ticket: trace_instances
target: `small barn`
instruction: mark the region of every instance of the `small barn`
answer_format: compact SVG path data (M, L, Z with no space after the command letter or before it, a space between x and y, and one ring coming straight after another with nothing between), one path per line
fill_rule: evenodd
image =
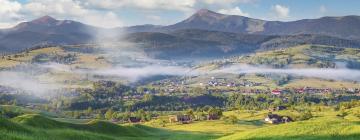
M139 123L141 120L141 118L133 117L129 117L128 121L131 123Z
M271 107L267 110L272 111L276 111L285 110L288 108L285 106L278 106L274 107Z
M184 124L189 123L193 120L191 119L190 115L182 114L184 115L170 115L169 118L169 122L171 123L180 122Z
M271 93L274 95L280 95L282 91L278 89L274 89L276 90L272 90Z
M291 117L286 116L282 116L275 114L269 114L265 117L264 121L265 119L265 122L273 124L286 123L291 122L293 121Z
M219 120L220 118L221 117L217 114L210 114L208 115L207 116L207 120Z

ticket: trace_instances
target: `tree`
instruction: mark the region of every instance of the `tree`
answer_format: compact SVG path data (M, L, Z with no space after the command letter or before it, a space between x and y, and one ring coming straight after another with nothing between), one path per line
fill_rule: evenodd
M232 124L234 124L238 122L238 118L234 115L230 115L228 118L229 122Z
M209 111L208 109L208 114L211 115L213 115L222 116L222 112L221 109L210 107Z
M89 116L92 112L92 108L90 107L88 107L86 112Z
M143 101L148 102L146 101L151 101L153 98L154 97L150 94L145 94L143 98Z
M103 119L103 114L99 113L96 115L96 119Z
M112 109L108 109L105 114L105 119L109 120L112 119L114 111Z
M303 112L302 112L299 117L299 120L307 120L312 118L313 116L311 112L312 111L307 110Z
M15 98L13 101L13 104L11 105L16 106L17 104L17 100Z
M195 118L195 115L193 110L192 109L188 109L186 112L186 114L190 116L191 118Z

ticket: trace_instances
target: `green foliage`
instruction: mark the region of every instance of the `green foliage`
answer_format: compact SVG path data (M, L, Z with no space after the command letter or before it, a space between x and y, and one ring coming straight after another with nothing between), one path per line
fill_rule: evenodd
M341 140L339 139L354 140L359 139L360 135L359 131L360 127L356 122L350 122L339 119L324 117L326 118L320 118L313 120L304 121L288 123L279 125L274 125L270 127L265 127L257 129L251 131L241 132L231 135L220 138L220 140L240 140L244 139L259 140L271 139L274 140L290 140L288 139L295 140Z
M89 122L85 124L77 124L61 122L50 119L39 115L33 114L28 114L30 115L25 115L15 118L11 121L0 117L0 140L50 140L48 139L57 140L74 140L72 139L81 140L131 140L136 139L143 140L147 139L151 140L164 139L179 139L186 138L191 140L206 139L210 139L211 135L198 134L194 133L188 133L172 131L168 131L149 127L140 125L136 125L122 126L107 122L94 120Z
M310 110L308 110L300 112L300 116L299 114L298 118L295 119L297 120L301 120L299 121L307 120L311 119L313 116Z
M114 111L112 110L114 109L108 109L105 114L105 119L109 120L112 119Z
M226 116L222 118L226 123L235 124L238 122L238 118L234 115L228 115L230 116Z

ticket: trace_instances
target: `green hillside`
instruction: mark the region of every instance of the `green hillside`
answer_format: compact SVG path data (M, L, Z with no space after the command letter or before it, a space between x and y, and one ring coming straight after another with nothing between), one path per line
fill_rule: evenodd
M359 123L341 119L339 118L315 118L317 119L302 122L298 122L279 125L257 129L252 131L242 132L232 135L227 136L220 139L221 140L230 140L245 139L258 140L262 139L281 140L286 140L290 139L295 140L311 140L328 139L337 140L341 139L354 140L359 139L360 135L359 133L360 127Z
M331 68L336 67L336 62L348 62L348 67L355 68L359 68L360 58L360 49L352 48L343 48L330 46L316 45L303 45L294 47L276 50L260 52L247 56L242 56L231 59L231 62L238 63L243 63L259 65L268 65L279 68L286 67L292 67L297 68L310 67Z
M50 139L55 140L114 140L153 139L155 140L160 139L168 140L179 139L186 137L189 139L209 139L213 136L210 134L205 134L175 131L171 131L140 125L127 125L123 126L108 122L95 120L82 124L77 124L61 122L36 114L27 114L11 119L0 118L0 133L2 136L0 140L46 140Z

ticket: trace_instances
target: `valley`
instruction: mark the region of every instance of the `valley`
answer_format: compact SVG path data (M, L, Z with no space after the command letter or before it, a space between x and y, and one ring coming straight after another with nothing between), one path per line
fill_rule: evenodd
M186 13L186 18L178 22L165 25L154 25L150 24L130 26L100 27L76 21L45 16L32 20L19 22L15 26L0 30L0 140L161 140L261 140L265 139L278 140L337 140L341 139L356 140L360 138L360 30L360 16L328 16L312 19L302 19L291 21L273 21L217 12L205 9L199 9L191 15ZM78 1L78 7L91 5ZM110 13L106 16L114 16Z

